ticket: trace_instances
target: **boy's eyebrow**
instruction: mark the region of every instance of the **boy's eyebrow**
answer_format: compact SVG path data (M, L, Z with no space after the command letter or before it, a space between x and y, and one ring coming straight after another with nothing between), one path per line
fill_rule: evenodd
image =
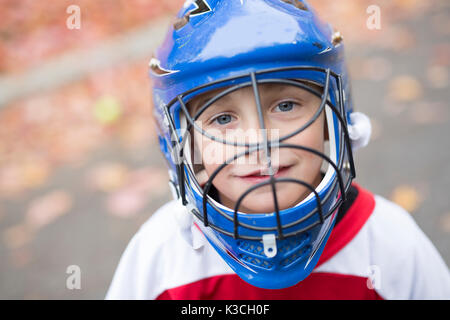
M198 101L194 101L192 104L193 101L189 102L189 105L191 105L191 108L188 109L192 111L192 116L196 116L195 115L200 107L204 105L210 98L211 97L206 98L202 98L202 99Z
M221 93L222 92L219 92L215 94L209 94L207 97L203 98L194 104L194 110L195 112L198 107L198 106L202 106L211 99ZM276 84L266 84L264 91L279 91L280 89L278 85ZM219 99L221 102L225 101L230 100L230 96L229 95L225 95ZM282 92L287 89L289 89L283 86L281 89ZM262 89L263 88L260 88L260 92Z
M211 99L218 95L221 91L220 92L213 94L209 93L207 97L201 98L193 104L193 108L191 103L188 103L191 107L193 115L195 115L198 109L204 105ZM283 92L287 90L291 90L296 87L290 86L281 86L281 89L279 84L271 84L269 83L265 85L264 90L266 92L270 92L275 91L279 93ZM301 83L308 86L317 91L321 91L322 87L318 86L318 85L295 79L291 79L293 80ZM225 102L230 99L230 95L226 95L222 97L217 101ZM261 92L263 88L260 88Z
M217 94L206 96L208 97L202 98L198 101L195 102L192 108L192 112L194 116L195 115L198 109L203 106L210 100L219 94L221 93L217 93ZM222 97L218 100L222 101L226 101L230 99L230 95L226 95Z

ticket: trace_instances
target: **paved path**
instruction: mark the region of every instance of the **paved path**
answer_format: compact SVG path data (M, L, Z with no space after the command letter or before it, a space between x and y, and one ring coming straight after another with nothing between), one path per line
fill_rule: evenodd
M43 90L53 90L65 84L80 80L87 76L88 74L108 68L125 61L130 62L147 57L162 40L171 18L164 17L159 19L141 27L137 30L129 31L102 43L90 49L72 51L52 60L43 63L23 74L0 77L0 109L16 99L39 92Z

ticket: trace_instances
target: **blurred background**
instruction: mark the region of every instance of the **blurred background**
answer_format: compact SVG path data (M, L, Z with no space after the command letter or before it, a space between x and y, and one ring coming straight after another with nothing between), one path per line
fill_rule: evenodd
M128 0L0 0L0 299L103 299L121 255L132 236L157 208L170 199L166 170L156 142L152 118L150 82L147 76L148 63L152 52L162 39L176 12L184 1ZM450 2L446 0L310 0L323 17L331 22L344 35L356 108L371 116L374 131L370 147L356 152L357 182L372 191L392 200L407 209L450 266L450 113L449 101L450 27ZM67 289L66 282L72 265L78 266L81 273L80 289ZM75 5L80 9L79 21L74 18L77 12ZM378 9L382 20L375 20Z

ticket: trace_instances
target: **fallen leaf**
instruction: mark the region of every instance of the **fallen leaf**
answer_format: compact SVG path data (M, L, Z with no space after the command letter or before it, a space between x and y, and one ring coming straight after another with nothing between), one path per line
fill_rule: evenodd
M168 180L167 175L163 169L147 167L131 171L128 175L128 180L126 185L109 196L106 202L107 211L113 215L124 218L128 218L133 217L146 206L153 197L159 196L167 192L168 188L165 187Z
M397 116L406 110L407 106L407 104L405 103L393 102L392 99L387 96L386 96L383 102L383 111L386 115L391 116Z
M448 87L449 83L449 80L448 69L446 66L434 65L427 69L427 79L429 83L432 88L441 89Z
M50 298L42 295L42 294L34 292L27 292L29 293L25 293L24 297L23 295L23 300L50 300Z
M448 13L448 10L441 12L431 18L431 26L433 27L433 31L438 34L446 35L446 36L450 35L450 21Z
M119 130L120 140L121 144L125 147L130 148L136 148L143 147L150 144L155 134L151 121L149 122L150 116L146 117L141 115L126 120Z
M49 175L50 169L48 163L35 159L30 161L26 161L23 165L22 170L22 177L24 184L27 188L34 188L43 184L47 179Z
M51 223L59 217L65 214L70 210L72 206L73 200L71 195L65 191L61 190L55 190L43 196L39 197L31 202L26 213L25 218L25 223L33 230L37 230L50 223Z
M413 123L423 125L429 125L442 123L446 123L449 118L449 112L448 107L441 103L437 102L423 102L421 103L417 103L413 105L410 109L409 116Z
M137 190L143 192L154 194L161 194L165 189L160 186L167 186L168 178L166 170L160 168L148 167L144 167L130 172L129 181L131 186Z
M387 78L391 74L392 70L392 66L390 62L386 58L380 57L373 57L366 60L364 64L364 73L366 78L373 81L381 81Z
M440 216L439 221L439 228L443 231L447 233L450 233L450 212L448 212Z
M442 43L435 45L433 48L433 55L431 61L432 65L449 66L450 64L450 43Z
M26 224L20 224L13 226L6 229L3 234L3 239L6 246L10 249L16 249L24 246L32 240L33 236L33 232L31 232Z
M392 80L389 84L389 92L388 97L396 102L409 102L414 101L422 97L423 91L422 86L418 80L412 76L406 75L401 75L403 76L398 76Z
M385 28L386 32L383 33L384 36L380 38L383 46L394 51L399 52L413 48L416 44L416 38L413 32L402 26L392 26L389 28Z
M108 212L115 216L123 218L129 218L135 216L140 210L144 208L148 201L149 200L143 192L139 192L132 188L129 188L115 193L109 197L108 197L106 205Z
M104 96L99 99L94 105L93 113L94 111L94 116L101 124L106 125L114 123L121 117L122 111L120 103L115 97L111 96Z
M126 182L128 178L129 170L125 165L118 163L104 163L99 165L95 168L89 172L87 177L89 186L101 191L106 192L110 192L118 189L123 186Z
M16 164L9 164L0 169L0 195L5 198L12 197L16 196L20 194L24 191L26 187L22 178L22 171L19 164L15 163Z
M30 262L32 257L31 250L27 247L20 247L20 248L13 250L9 252L9 262L16 268L23 268L27 266Z
M39 96L35 98L28 100L24 102L24 121L33 124L39 124L44 125L50 122L55 111L54 105L52 105L48 97L44 96Z
M395 203L402 207L407 211L411 213L418 209L422 201L422 197L420 193L414 187L406 185L402 185L395 188L391 196L391 200Z

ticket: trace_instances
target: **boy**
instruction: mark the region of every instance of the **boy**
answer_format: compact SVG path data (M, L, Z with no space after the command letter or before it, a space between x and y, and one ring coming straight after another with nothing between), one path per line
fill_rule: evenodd
M169 169L170 181L176 199L159 209L132 239L121 260L107 295L110 299L450 299L450 275L447 267L434 247L406 211L352 183L355 173L351 150L366 145L370 134L370 124L365 116L352 110L350 87L345 66L342 37L317 18L313 10L304 0L204 0L186 2L163 44L150 64L159 141Z

